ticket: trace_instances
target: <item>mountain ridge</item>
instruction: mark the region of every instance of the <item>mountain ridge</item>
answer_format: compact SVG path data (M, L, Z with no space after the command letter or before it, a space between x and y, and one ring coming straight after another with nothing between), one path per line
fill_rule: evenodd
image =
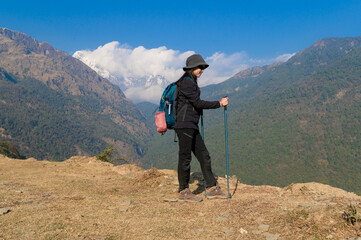
M108 145L114 146L119 154L132 158L138 159L145 147L139 140L150 135L144 119L136 107L128 100L120 89L101 77L93 70L80 61L63 52L52 47L47 43L41 43L25 34L0 27L0 79L2 93L0 97L0 107L2 111L0 122L0 126L4 129L7 136L12 136L12 139L2 137L2 141L12 140L25 155L37 153L34 157L41 158L62 159L63 154L94 154L98 153ZM32 150L31 141L33 137L37 138L35 150ZM58 148L55 143L62 145L62 150L54 150ZM55 132L61 139L57 140L51 131ZM58 143L66 139L68 148L64 142ZM64 132L68 132L72 137L67 136ZM89 137L86 136L85 132L89 133ZM49 156L49 151L53 152Z

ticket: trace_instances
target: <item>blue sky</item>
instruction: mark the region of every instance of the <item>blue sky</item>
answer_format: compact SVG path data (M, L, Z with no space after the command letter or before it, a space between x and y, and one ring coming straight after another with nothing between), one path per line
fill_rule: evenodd
M48 41L52 46L71 54L80 49L95 49L99 46L114 41L134 47L143 46L148 49L163 46L183 52L191 50L206 56L210 56L216 52L222 52L228 54L245 51L251 58L273 58L285 53L293 53L311 45L316 40L327 37L361 36L361 1L334 1L330 0L274 1L171 1L71 1L66 0L58 1L19 1L1 1L0 14L0 26L25 33L40 41Z
M287 61L295 53L311 45L317 40L327 37L344 37L361 36L361 1L306 0L298 1L262 1L258 0L236 1L221 0L217 1L140 1L112 1L108 0L96 1L63 0L59 1L13 1L7 0L0 3L0 26L25 33L39 41L46 41L56 48L62 50L86 63L101 75L120 87L133 102L146 101L157 103L164 88L167 84L178 79L182 73L185 59L193 53L200 53L210 65L202 76L200 86L223 82L242 70L257 65L264 65L279 61Z

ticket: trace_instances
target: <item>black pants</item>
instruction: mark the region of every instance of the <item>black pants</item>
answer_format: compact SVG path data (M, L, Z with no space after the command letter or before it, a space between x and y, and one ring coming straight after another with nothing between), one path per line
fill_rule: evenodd
M179 187L179 191L189 187L190 173L190 165L192 156L191 153L193 152L199 162L201 167L202 173L206 182L206 188L211 187L216 185L216 180L212 172L211 167L211 161L208 150L205 145L201 135L199 131L195 129L175 129L179 140L179 152L178 173Z

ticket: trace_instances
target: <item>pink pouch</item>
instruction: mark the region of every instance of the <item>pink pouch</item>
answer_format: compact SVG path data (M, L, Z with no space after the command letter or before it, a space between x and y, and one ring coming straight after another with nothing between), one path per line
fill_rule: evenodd
M155 116L155 123L157 127L157 132L161 133L165 133L167 131L167 127L165 113L164 111L158 111Z

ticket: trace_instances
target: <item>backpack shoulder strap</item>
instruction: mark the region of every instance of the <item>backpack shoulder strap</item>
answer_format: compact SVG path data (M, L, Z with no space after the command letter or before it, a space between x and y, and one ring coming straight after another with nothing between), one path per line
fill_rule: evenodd
M195 83L193 79L189 77L185 77L184 79L186 79L186 78L191 80L194 85Z

